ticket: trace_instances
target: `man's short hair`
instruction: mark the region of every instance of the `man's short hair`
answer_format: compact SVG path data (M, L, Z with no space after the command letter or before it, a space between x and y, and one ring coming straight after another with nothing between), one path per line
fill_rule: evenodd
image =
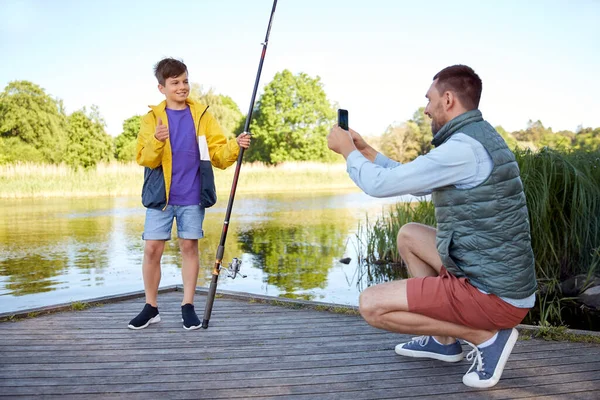
M182 61L172 58L164 58L157 63L154 67L154 74L159 84L164 86L166 79L175 77L179 76L187 71L187 67Z
M438 80L436 86L439 93L450 91L454 92L462 105L468 110L478 109L482 90L482 81L472 68L465 65L453 65L443 69L434 76L433 80Z

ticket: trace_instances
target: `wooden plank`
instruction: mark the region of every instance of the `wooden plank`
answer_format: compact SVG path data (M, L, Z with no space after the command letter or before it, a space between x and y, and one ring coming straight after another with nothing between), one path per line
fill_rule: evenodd
M20 369L12 369L8 371L1 371L0 386L21 379L40 379L69 378L76 376L82 379L101 377L119 377L130 376L136 379L147 376L156 376L157 380L168 379L168 375L182 375L189 374L191 370L197 381L211 380L212 381L246 379L258 379L311 378L317 376L360 376L372 373L382 376L387 374L396 377L441 373L459 376L463 374L468 370L469 366L464 363L441 365L435 362L425 361L386 363L373 363L368 360L353 359L330 364L317 362L309 363L305 362L295 368L289 365L285 368L278 368L286 364L271 364L269 368L257 367L249 363L240 368L215 368L209 365L187 365L183 364L164 366L149 363L145 366L136 365L132 367L125 363L104 368L91 369L84 366L80 368L46 370L38 369L34 366L24 366ZM523 370L575 372L579 370L584 371L595 371L598 367L593 357L587 357L578 362L566 365L557 362L551 365L538 360L530 362L525 366L515 366L509 363L505 371L505 377L516 377L522 375Z
M123 345L127 345L127 349L144 349L153 348L152 344L135 340L130 336L122 337L110 336L104 341L100 341L96 338L91 338L87 335L81 335L74 344L72 338L65 339L16 336L9 338L3 337L3 345L0 345L0 351L8 356L12 353L24 354L24 352L60 351L67 348L71 351L101 350L122 349ZM262 343L272 346L284 346L300 339L305 343L317 343L334 339L338 341L370 339L384 341L391 343L390 351L395 344L406 338L400 338L394 334L382 332L363 332L356 334L341 334L333 332L317 333L310 331L303 331L296 335L291 331L258 334L245 334L243 345ZM533 344L518 342L512 355L533 352L551 352L555 350L593 349L598 348L594 345L586 343L537 342ZM161 349L188 347L206 344L199 338L184 338L182 334L161 345ZM218 349L240 344L240 339L233 337L220 339L217 344L210 343L210 348ZM464 345L464 351L469 351L470 347ZM24 344L23 340L28 340Z
M39 364L61 362L67 362L71 363L84 362L92 356L96 362L123 361L133 362L159 360L163 361L174 360L200 360L214 357L232 359L243 357L248 357L257 352L256 348L260 348L260 354L258 358L279 356L283 354L290 355L322 354L382 350L386 350L392 348L388 343L382 343L378 340L359 340L361 341L329 342L321 342L302 344L295 343L280 345L281 344L267 346L260 343L254 343L251 347L239 346L214 347L207 343L202 346L194 345L168 349L160 348L137 349L70 351L66 346L62 351L52 352L38 352L4 353L0 361L0 365L28 363L32 362ZM517 352L511 356L511 361L541 357L545 359L558 358L563 358L563 354L543 353L536 352L522 357ZM576 355L595 354L600 356L600 349L584 347L574 349L569 353Z
M272 329L283 328L291 329L295 327L318 328L323 324L332 321L328 318L297 318L275 319L253 319L239 318L241 319L221 320L221 323L212 325L209 327L222 331L237 332L243 329L250 331L259 330L263 331ZM48 330L50 334L58 328L69 328L74 330L85 329L94 331L109 332L116 330L122 332L126 329L130 319L106 322L101 321L94 324L64 324L57 322L52 322L40 321L37 323L23 324L21 330L30 330L29 334L35 334L42 335L43 330ZM148 330L144 330L137 333L139 335L150 334L157 331L158 326L163 326L181 332L182 327L181 322L181 316L174 317L170 319L165 319L161 314L161 320L160 325L153 326ZM361 326L366 327L366 324L355 320L354 321L348 320L347 322L357 329ZM14 327L2 331L2 334L19 333Z
M192 370L197 377L195 381L230 379L237 381L239 379L256 379L297 377L295 378L334 375L345 375L373 373L377 373L380 377L391 376L395 379L416 373L416 377L440 373L460 377L467 371L469 366L463 363L455 364L444 364L440 362L426 361L414 361L403 363L390 364L386 363L374 364L365 363L360 360L353 360L348 363L338 363L338 365L330 365L326 362L308 364L295 368L291 365L286 369L280 364L272 364L267 367L257 368L253 365L236 366L225 366L217 368L194 364L190 365L166 366L159 362L160 367L156 367L157 363L147 363L144 369L137 365L132 368L126 363L103 370L91 370L87 369L75 370L54 370L49 373L59 378L78 376L82 383L99 375L118 376L131 375L136 382L140 377L149 376L154 376L157 382L161 380L160 376L172 374L185 374ZM506 377L518 377L545 367L546 363L533 361L517 369L509 363L505 372ZM597 366L597 358L589 357L578 362L574 361L571 365L566 365L556 362L555 367L559 371L564 367L566 371L573 368L585 371L593 371ZM0 380L0 386L9 384L10 380L24 376L33 370L26 366L22 371L12 371L16 377L9 377L5 380ZM39 370L37 376L43 378L47 377Z
M352 316L331 314L320 312L313 312L303 311L294 314L288 313L264 314L260 314L260 318L255 315L241 314L235 317L227 317L220 319L215 317L213 322L220 322L216 325L229 325L233 322L249 325L267 325L290 324L296 325L302 323L309 323L312 321L326 321L335 318L339 321L356 321L356 317ZM52 318L49 316L43 316L33 321L30 319L21 321L23 326L34 328L39 326L50 325L58 326L68 322L68 325L77 326L81 323L73 318L66 321L59 318ZM168 315L161 314L161 319L172 322L180 322L181 314L179 313ZM92 326L98 326L100 322L115 321L114 316L98 322L91 319L85 320ZM126 323L134 317L140 310L127 315L122 321ZM1 324L0 330L10 330L12 324ZM85 321L80 322L85 323Z
M253 387L244 386L244 382L238 382L238 387L231 389L219 387L208 382L189 381L169 382L149 382L122 384L107 383L103 384L92 383L80 385L35 387L27 386L4 386L2 393L6 395L35 395L40 393L47 394L71 394L108 393L117 391L121 393L128 393L146 390L166 391L181 390L182 383L187 389L197 394L199 398L223 398L246 397L272 395L311 394L319 397L323 394L371 390L396 389L399 397L422 396L443 393L450 393L465 389L463 384L453 382L460 382L462 376L434 376L426 374L417 379L411 378L397 378L362 381L352 381L341 383L285 385L279 384L275 386ZM541 376L530 370L529 376L503 380L505 385L510 385L512 392L523 392L524 388L530 391L531 378L535 378L538 385L548 385L559 386L564 383L585 382L595 384L589 386L598 388L600 384L600 377L596 371ZM556 394L551 387L545 394Z
M109 323L86 327L76 326L70 326L66 324L57 324L52 330L46 331L41 330L42 324L35 326L23 326L21 330L13 328L2 332L2 337L11 338L18 338L25 334L34 339L42 339L50 337L56 340L65 335L94 336L115 336L125 338L137 338L146 336L161 335L173 333L180 335L184 332L180 321L164 321L161 316L161 322L139 331L132 331L126 328L129 321L113 321ZM210 330L200 330L193 332L188 332L186 337L203 336L201 337L220 336L227 334L240 334L243 330L244 334L291 333L295 331L299 333L314 333L314 335L333 334L340 332L351 334L368 332L375 334L383 334L394 335L383 331L374 331L367 325L359 321L352 321L337 323L326 320L310 325L301 320L295 323L281 323L274 326L265 324L255 325L247 325L240 321L237 325L233 323L231 325L210 327ZM396 337L411 339L408 335Z
M13 312L6 312L0 313L0 318L11 317L24 317L31 313L46 313L50 312L52 313L71 310L72 302L67 303L63 303L55 305L39 307ZM144 291L137 291L133 292L108 296L104 296L76 302L82 304L91 304L113 302L117 302L121 303L125 300L134 299L138 299L144 295ZM159 288L159 294L164 294L174 292L182 289L175 285Z
M418 370L418 375L426 375L438 371L459 376L465 373L470 366L464 363L452 364L443 364L439 362L425 361L397 362L393 364L368 360L353 359L353 360L324 361L302 362L295 368L294 364L276 363L268 365L223 365L219 367L195 363L164 366L162 362L159 367L151 363L131 366L126 363L108 366L103 369L91 369L84 365L79 368L47 370L38 369L34 366L25 365L20 369L12 369L2 373L1 384L9 384L11 380L20 379L25 379L29 376L39 378L62 378L74 376L80 377L127 376L139 377L148 375L155 376L159 375L184 374L194 371L199 382L205 378L213 380L243 378L262 378L310 377L314 376L363 374L371 372L375 372L381 375L390 374L396 377L401 377ZM587 357L578 362L574 361L570 364L563 364L559 362L549 365L545 362L540 360L527 362L527 365L513 365L509 363L505 371L506 377L520 377L529 370L536 370L544 368L564 368L565 371L580 368L587 371L593 371L597 369L597 360L593 357ZM217 374L210 378L211 374Z
M193 339L185 341L180 339L162 345L157 349L145 343L132 343L125 351L122 348L123 343L114 344L114 343L69 346L69 344L59 345L48 345L44 346L36 345L29 346L19 345L14 346L0 346L0 351L2 351L8 356L12 353L17 353L22 356L33 355L41 355L67 349L71 352L101 351L110 354L110 351L129 352L134 352L141 348L160 352L167 351L172 348L178 348L183 347L195 351L200 343L212 347L210 342L202 343ZM247 347L251 345L259 345L275 347L284 347L297 344L300 338L302 342L301 346L308 347L313 344L321 344L333 337L338 342L352 345L356 342L361 343L365 343L384 340L388 342L393 338L386 338L381 335L366 334L346 335L340 334L336 336L303 336L295 337L279 335L269 336L245 336L243 346ZM219 343L220 347L240 346L239 342L233 339L223 343ZM2 350L4 347L8 350Z
M210 389L265 387L283 385L325 384L351 382L375 381L386 376L401 379L418 378L425 374L430 377L438 377L437 383L443 383L447 377L451 377L450 383L454 383L457 377L465 373L464 368L439 368L435 369L425 368L404 370L401 375L393 373L370 372L366 373L356 372L351 374L338 371L333 371L329 374L318 373L289 377L280 376L267 378L262 378L248 372L243 379L240 374L226 377L220 375L204 374L196 372L192 373L187 369L157 374L158 370L141 376L124 374L101 376L72 377L70 373L60 377L16 378L7 381L5 386L32 386L65 386L109 384L157 383L162 382L169 383L194 381L205 382L203 388ZM514 370L507 371L504 378L508 379L531 376L531 374L548 376L579 372L600 372L600 367L596 370L590 370L588 365L582 364L574 364L569 366L540 367L533 371L526 371L529 375L523 375L522 371L516 374Z

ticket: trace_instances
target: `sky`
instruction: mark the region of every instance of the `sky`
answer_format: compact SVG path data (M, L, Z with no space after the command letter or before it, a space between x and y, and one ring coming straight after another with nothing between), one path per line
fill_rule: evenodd
M288 69L294 74L305 73L314 78L319 77L330 103L349 110L350 126L363 135L380 135L391 124L407 121L419 107L426 106L425 94L435 74L447 65L469 64L484 81L480 107L485 119L510 131L525 129L529 120L540 120L555 131L600 126L600 0L492 0L488 1L322 0L278 0L259 86L259 90L271 81L276 73ZM153 73L153 65L166 55L184 60L188 68L190 81L233 98L244 115L248 110L273 0L192 0L166 1L110 0L94 1L72 0L0 0L0 92L13 80L28 80L37 84L53 97L62 99L68 113L96 104L107 124L106 131L113 136L121 134L123 120L148 111L147 105L162 102Z

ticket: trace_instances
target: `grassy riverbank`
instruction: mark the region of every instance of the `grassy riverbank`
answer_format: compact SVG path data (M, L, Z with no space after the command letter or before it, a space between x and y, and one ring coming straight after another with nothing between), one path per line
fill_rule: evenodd
M74 170L64 165L46 165L26 164L0 165L0 198L65 197L130 196L140 195L143 179L143 168L136 164L109 163L111 164L101 164L90 170ZM275 167L258 164L243 164L241 170L236 193L312 191L343 191L357 190L345 171L345 164L327 164L304 162L285 163ZM236 165L224 170L214 169L217 189L220 194L227 194L230 190Z

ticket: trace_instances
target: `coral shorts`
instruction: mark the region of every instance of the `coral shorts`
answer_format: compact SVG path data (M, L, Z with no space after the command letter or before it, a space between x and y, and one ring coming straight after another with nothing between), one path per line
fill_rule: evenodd
M477 329L488 330L495 330L515 327L524 319L530 309L524 308L518 308L504 301L494 294L485 294L470 284L466 278L457 278L442 267L438 277L427 277L411 278L407 280L407 294L409 311L439 320L450 322Z

